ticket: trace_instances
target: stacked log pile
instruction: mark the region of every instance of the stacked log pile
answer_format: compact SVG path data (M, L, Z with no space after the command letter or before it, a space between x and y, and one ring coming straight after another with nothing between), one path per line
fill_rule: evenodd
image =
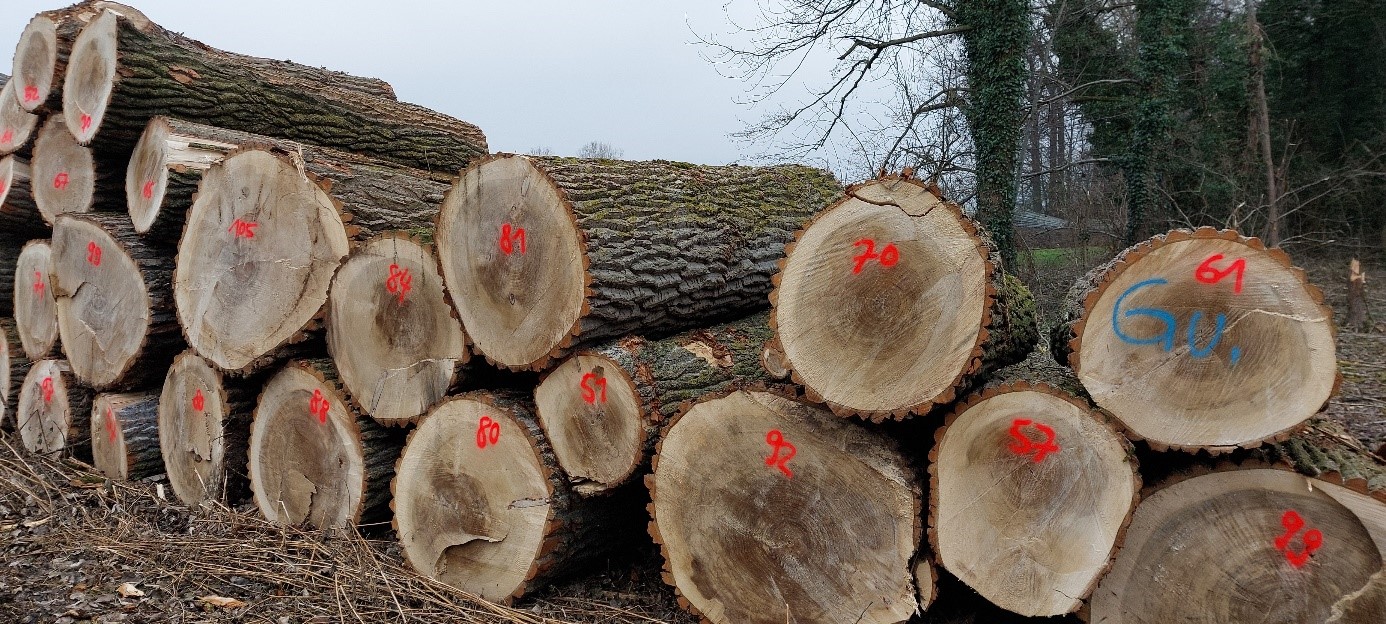
M1322 296L1282 252L1228 230L1173 231L1127 250L1076 284L1048 343L1056 361L1037 367L1038 311L1025 285L1006 272L986 232L935 187L901 173L842 188L828 172L802 166L744 167L492 154L476 126L398 99L384 81L220 51L167 30L127 5L91 0L37 16L25 29L0 106L0 419L31 452L87 459L112 479L165 479L183 503L250 501L278 524L393 531L414 570L485 599L506 603L639 541L627 527L645 523L680 605L710 622L905 622L933 605L941 577L1023 617L1084 613L1094 621L1309 621L1378 622L1386 575L1386 465L1315 416L1337 389L1334 327Z

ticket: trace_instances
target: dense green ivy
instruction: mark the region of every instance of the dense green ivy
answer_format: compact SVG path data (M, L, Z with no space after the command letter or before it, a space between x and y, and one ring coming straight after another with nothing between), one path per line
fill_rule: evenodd
M1003 264L1015 267L1014 230L1012 223L1018 184L1018 153L1022 130L1022 119L1026 74L1024 57L1030 34L1029 8L1027 0L957 0L954 13L955 22L973 27L963 34L967 79L970 95L964 108L976 154L977 197L978 217L989 230L1002 254Z

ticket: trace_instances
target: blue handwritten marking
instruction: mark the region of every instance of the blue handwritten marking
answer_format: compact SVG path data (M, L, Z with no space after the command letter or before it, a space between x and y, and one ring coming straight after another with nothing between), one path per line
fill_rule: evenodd
M1135 345L1160 345L1163 351L1169 352L1173 350L1177 329L1177 320L1173 313L1165 309L1144 307L1129 309L1122 313L1121 308L1126 299L1139 290L1144 288L1168 284L1167 280L1160 278L1154 278L1137 283L1126 290L1118 299L1112 311L1111 323L1115 334L1124 342ZM1227 320L1225 314L1220 313L1216 315L1214 332L1206 347L1198 347L1197 342L1197 328L1203 316L1203 311L1194 311L1190 320L1186 334L1189 353L1194 359L1201 359L1210 356L1219 343L1226 328ZM1144 317L1156 319L1162 323L1164 328L1151 337L1135 337L1124 332L1121 327L1121 318ZM1242 350L1234 345L1229 351L1229 361L1231 365L1236 365L1243 355Z

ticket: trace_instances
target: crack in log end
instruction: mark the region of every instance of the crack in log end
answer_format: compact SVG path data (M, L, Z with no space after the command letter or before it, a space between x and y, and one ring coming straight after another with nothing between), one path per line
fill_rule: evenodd
M551 499L548 497L540 498L526 498L513 501L507 506L507 509L523 509L547 506L551 504Z

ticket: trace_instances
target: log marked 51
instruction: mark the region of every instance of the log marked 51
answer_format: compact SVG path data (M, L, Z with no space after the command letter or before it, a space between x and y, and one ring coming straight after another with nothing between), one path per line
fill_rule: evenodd
M793 477L792 471L787 467L787 463L796 455L797 449L793 444L784 440L784 436L780 430L776 429L768 432L765 441L773 447L772 453L765 461L766 465L776 467L789 478ZM785 454L781 456L781 450L785 450Z

